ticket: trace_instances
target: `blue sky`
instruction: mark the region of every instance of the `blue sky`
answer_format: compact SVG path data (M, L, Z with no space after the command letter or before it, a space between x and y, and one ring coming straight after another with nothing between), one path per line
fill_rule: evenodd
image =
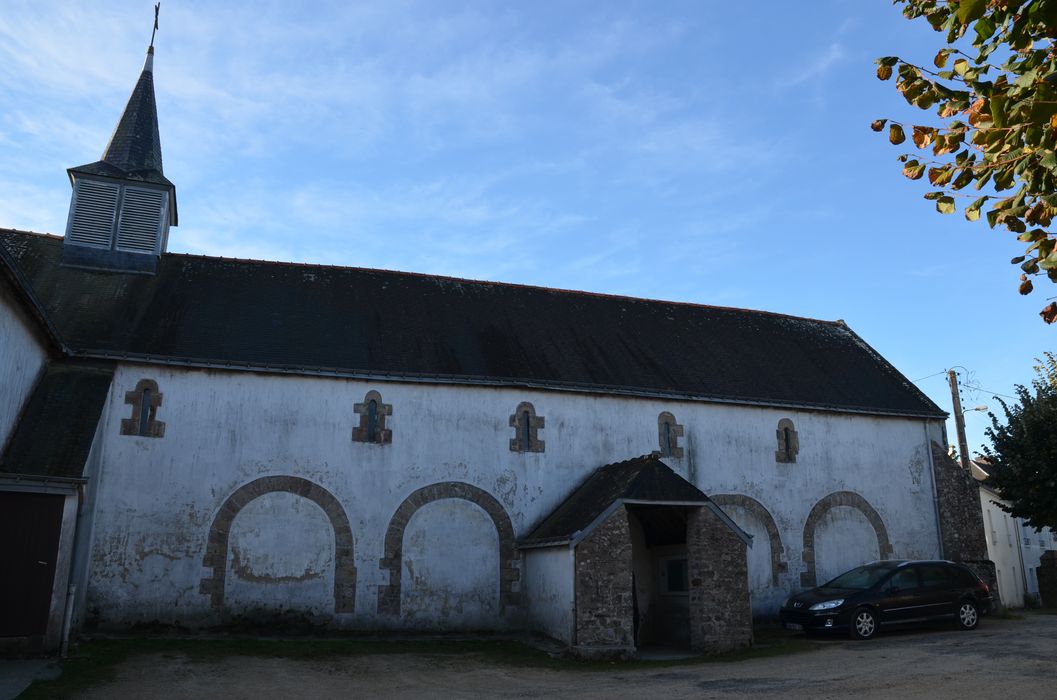
M934 212L923 183L903 180L893 147L868 127L875 117L928 119L874 77L873 58L892 53L927 63L940 38L922 22L908 22L885 0L814 0L810 2L448 2L444 0L318 3L165 1L156 46L155 76L166 175L177 185L181 225L170 234L170 251L385 268L775 311L846 322L947 411L951 403L942 369L958 366L985 391L965 393L968 405L998 405L990 396L1031 380L1033 359L1052 347L1053 332L1036 314L1057 288L1042 282L1028 298L1017 295L1017 269L1007 261L1022 250L1012 234ZM65 168L97 160L138 75L151 29L152 2L84 3L4 0L0 22L0 226L56 233L64 231L70 191ZM969 444L975 451L984 440L985 413L968 413Z

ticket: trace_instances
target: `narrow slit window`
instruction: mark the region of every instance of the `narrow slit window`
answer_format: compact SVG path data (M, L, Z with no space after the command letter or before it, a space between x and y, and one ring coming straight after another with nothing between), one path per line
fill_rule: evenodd
M367 421L367 442L375 442L377 438L378 426L378 401L373 399L368 402Z
M152 393L149 388L145 388L142 392L139 415L139 426L138 434L141 436L146 436L148 427L151 405L151 397Z
M776 462L783 463L796 463L799 447L798 434L795 428L793 422L789 419L784 418L779 421L776 432L777 434L777 448L775 454Z
M658 449L655 454L662 457L681 458L683 454L683 449L679 444L679 438L684 435L684 427L677 422L673 414L669 412L662 412L658 417Z
M163 395L159 392L157 383L153 380L147 379L141 379L136 385L134 389L125 393L125 401L131 408L129 418L122 418L120 433L124 435L153 438L160 438L164 436L165 428L165 423L156 419L163 400Z
M509 419L509 424L514 430L514 437L509 440L509 449L514 452L545 452L545 442L539 438L539 431L545 427L545 420L542 416L538 416L533 405L528 402L521 402Z
M359 415L359 421L352 431L352 438L354 442L359 442L382 445L392 443L392 430L387 424L387 418L392 415L392 405L384 403L379 392L371 390L365 396L363 402L354 404L354 413Z

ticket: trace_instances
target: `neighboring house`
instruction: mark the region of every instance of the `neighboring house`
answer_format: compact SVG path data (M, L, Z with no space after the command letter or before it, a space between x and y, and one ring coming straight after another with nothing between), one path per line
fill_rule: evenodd
M73 196L65 237L0 230L0 445L0 524L28 541L5 538L6 585L21 585L40 599L19 627L9 615L22 598L0 595L0 637L53 647L66 626L122 629L141 622L200 628L234 621L310 623L342 629L536 629L581 649L629 650L644 644L687 644L707 652L735 648L751 642L750 614L773 615L784 596L866 561L891 557L982 560L965 528L983 530L975 489L942 453L945 414L845 324L762 312L376 270L215 258L166 253L169 228L177 224L175 188L163 175L151 54L101 161L70 169Z
M1024 606L1026 594L1038 603L1039 595L1039 584L1037 574L1042 554L1046 551L1057 549L1057 533L1046 527L1038 532L1004 510L999 505L1011 506L987 482L991 465L983 459L973 460L973 476L980 481L980 497L985 519L988 553L996 567L1000 594L1003 604L1012 607Z

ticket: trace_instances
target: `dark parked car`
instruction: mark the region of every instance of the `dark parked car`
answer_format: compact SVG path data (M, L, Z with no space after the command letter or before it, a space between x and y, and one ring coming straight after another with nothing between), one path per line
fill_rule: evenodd
M964 566L946 561L878 561L851 570L818 587L789 597L782 605L780 615L784 628L797 630L812 631L848 630L853 638L866 639L873 637L880 628L939 620L953 620L961 629L970 630L977 626L980 616L991 612L992 596L988 586L971 570Z

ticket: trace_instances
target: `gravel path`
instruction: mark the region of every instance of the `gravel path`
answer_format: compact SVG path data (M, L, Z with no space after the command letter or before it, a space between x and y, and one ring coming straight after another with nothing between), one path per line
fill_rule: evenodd
M83 698L192 698L259 699L278 697L344 698L368 697L507 698L558 697L594 698L645 697L744 698L748 697L819 698L880 698L905 697L1003 699L1057 697L1057 615L1027 614L1023 620L984 619L976 632L961 632L939 628L883 634L870 642L827 640L819 651L770 658L666 668L601 671L557 670L507 666L472 655L370 655L312 661L231 656L205 662L175 655L136 656L119 667L117 681L84 693Z

